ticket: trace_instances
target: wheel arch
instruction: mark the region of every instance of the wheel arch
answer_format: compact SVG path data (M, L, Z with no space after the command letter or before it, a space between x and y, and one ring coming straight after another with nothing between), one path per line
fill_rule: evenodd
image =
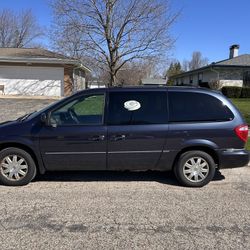
M217 167L219 164L219 159L218 155L215 150L207 146L188 146L190 147L186 147L181 150L176 156L173 163L172 168L173 169L180 157L183 153L190 151L194 151L194 150L198 151L202 151L210 155L213 159Z
M7 142L5 143L0 144L0 151L4 150L4 149L12 147L21 149L25 151L30 154L35 163L36 167L39 172L39 173L43 174L45 171L44 167L41 161L40 162L37 156L32 148L26 145L21 143L11 142Z

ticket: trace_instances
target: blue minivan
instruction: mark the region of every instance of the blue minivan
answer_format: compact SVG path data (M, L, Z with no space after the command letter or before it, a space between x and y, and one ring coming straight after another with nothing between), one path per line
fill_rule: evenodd
M40 111L28 114L15 120L0 124L0 182L5 185L18 186L28 184L36 175L38 171L41 175L47 171L76 170L118 170L143 171L147 170L174 171L177 178L182 185L192 187L199 187L203 186L213 179L216 168L230 168L241 167L247 164L249 160L248 152L244 148L248 135L248 127L237 108L226 98L218 92L200 88L184 87L137 87L123 88L118 87L114 88L84 90L51 105Z

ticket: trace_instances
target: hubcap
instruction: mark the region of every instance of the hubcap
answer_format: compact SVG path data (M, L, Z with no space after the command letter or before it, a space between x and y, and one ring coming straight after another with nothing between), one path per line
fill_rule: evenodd
M28 171L28 165L26 161L23 157L16 155L11 155L7 156L1 161L0 166L0 170L2 175L9 180L14 181L18 181L24 178L26 175Z
M184 175L189 181L194 182L200 182L204 180L207 176L209 173L209 166L206 160L201 157L193 157L186 161L185 165L184 163L183 171Z

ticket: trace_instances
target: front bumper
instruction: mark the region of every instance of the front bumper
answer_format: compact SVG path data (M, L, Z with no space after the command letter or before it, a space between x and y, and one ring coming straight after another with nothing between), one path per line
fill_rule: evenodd
M249 161L249 153L247 150L243 149L225 149L223 150L218 150L217 152L219 159L219 164L218 166L220 169L225 168L233 168L242 167L248 165Z

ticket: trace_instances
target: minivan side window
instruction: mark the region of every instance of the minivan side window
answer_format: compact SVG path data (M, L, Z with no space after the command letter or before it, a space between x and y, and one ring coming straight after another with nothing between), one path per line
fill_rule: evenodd
M110 125L132 125L155 124L162 124L167 123L168 118L167 109L167 93L164 91L153 91L155 92L143 91L137 92L136 90L132 92L110 92L109 97L109 107L107 123Z
M56 124L57 126L72 125L97 125L102 124L103 120L104 107L105 99L105 94L92 94L94 95L89 95L81 97L70 102L64 105L51 113L50 120L51 124Z
M169 100L169 122L188 122L199 121L203 122L208 121L228 121L233 120L234 116L230 109L221 101L215 97L207 94L202 93L182 92L175 92L170 91L168 96Z

